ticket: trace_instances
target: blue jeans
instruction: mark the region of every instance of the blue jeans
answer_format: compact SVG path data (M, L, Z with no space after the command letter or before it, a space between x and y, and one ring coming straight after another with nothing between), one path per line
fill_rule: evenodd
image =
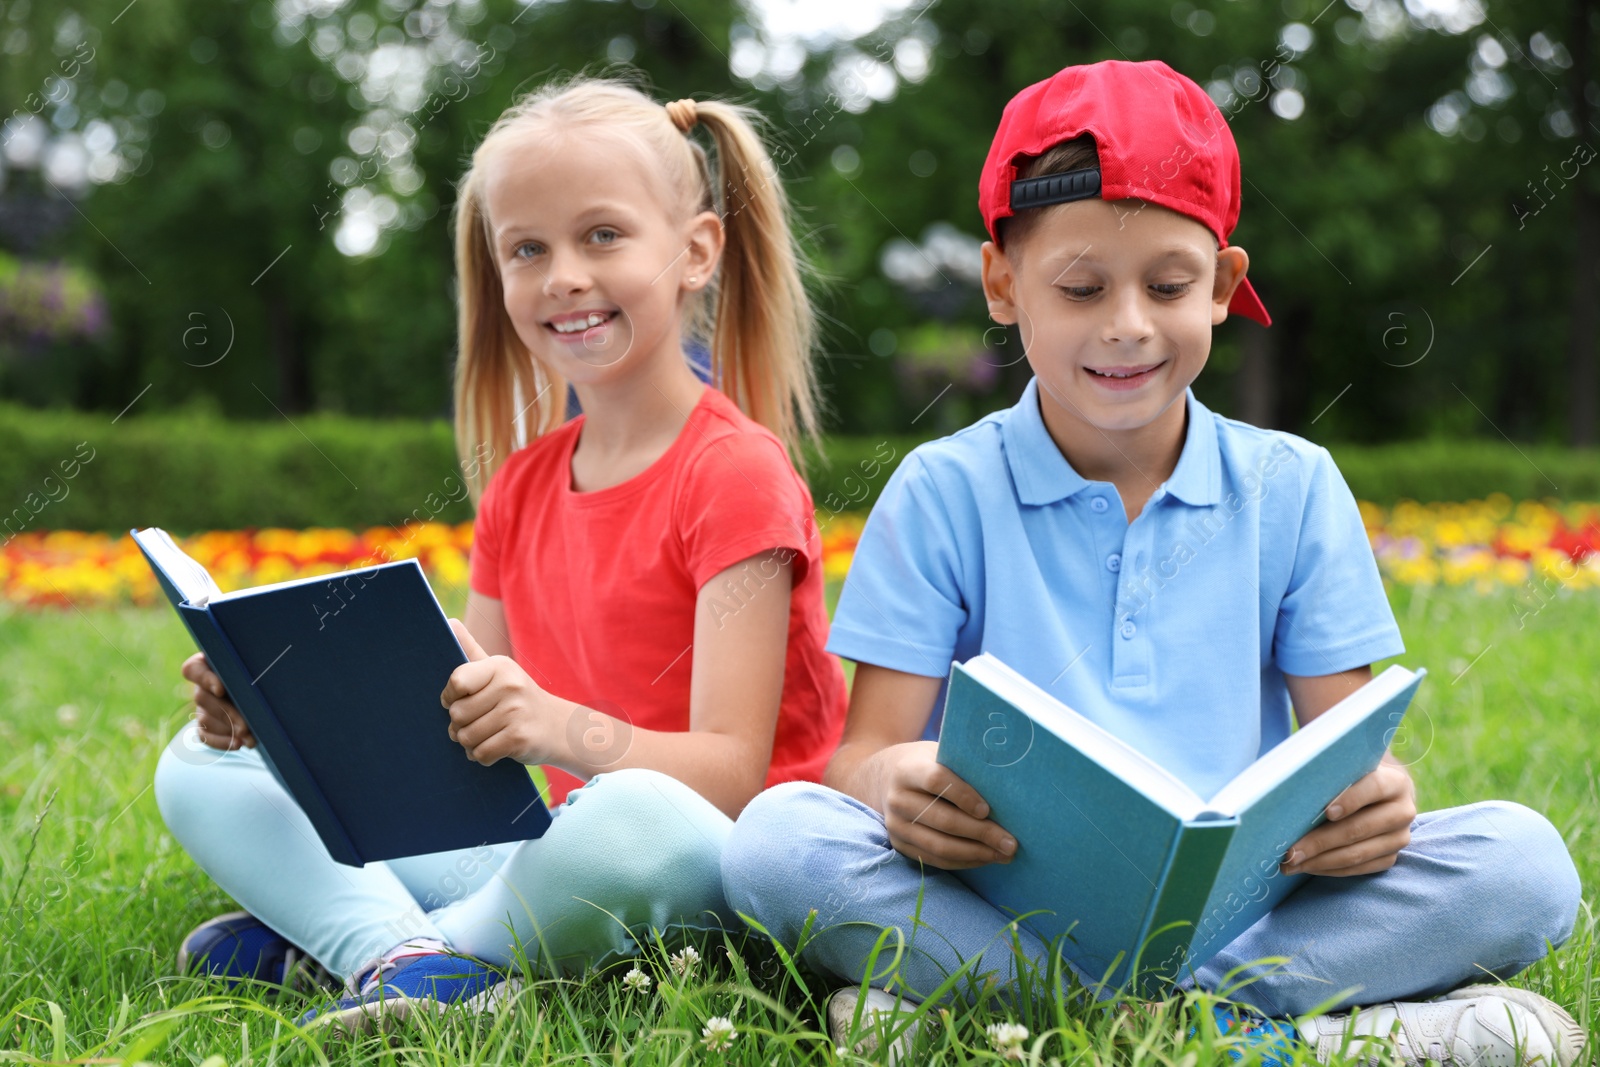
M1386 872L1351 877L1314 877L1178 985L1229 992L1246 976L1251 982L1230 995L1270 1016L1300 1015L1332 1000L1336 1006L1432 997L1472 981L1515 975L1571 936L1581 895L1579 879L1561 836L1543 816L1516 803L1487 802L1419 814L1411 827L1412 840ZM970 975L990 973L1003 989L1016 978L1012 917L991 906L947 871L923 867L892 848L882 815L848 795L811 783L785 783L760 794L741 814L723 854L724 885L729 907L758 921L776 940L793 949L810 911L818 911L803 957L811 966L855 984L869 978L881 986L890 952L878 956L879 974L866 975L869 953L884 927L897 927L906 946L896 981L913 1000L927 995L966 960L977 958ZM1025 929L1015 930L1024 954L1041 973L1050 958L1046 944ZM1289 964L1247 966L1224 985L1226 972L1270 956L1290 957ZM970 996L979 983L963 981L957 988Z
M164 821L191 857L240 905L346 980L384 952L411 938L437 938L459 952L502 966L512 965L519 942L528 959L552 973L569 973L633 956L648 928L674 937L687 930L737 926L721 893L720 854L733 822L688 786L654 770L628 769L597 775L556 809L552 825L540 839L350 866L334 862L303 812L251 748L224 752L203 745L189 722L158 760L153 792Z

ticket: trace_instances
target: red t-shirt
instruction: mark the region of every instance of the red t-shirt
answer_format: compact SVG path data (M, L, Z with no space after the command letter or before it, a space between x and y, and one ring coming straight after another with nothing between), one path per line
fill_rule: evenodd
M722 391L707 387L672 446L646 470L620 484L590 492L572 491L571 461L585 417L580 415L518 450L494 473L480 500L470 556L470 588L502 601L515 659L548 692L658 732L688 730L697 592L711 577L740 561L772 549L785 550L793 570L787 652L780 710L767 784L819 778L842 733L848 698L842 665L824 649L827 633L821 544L811 497L776 436L744 414ZM718 598L730 614L773 579L752 563ZM559 803L581 780L547 766L553 803Z

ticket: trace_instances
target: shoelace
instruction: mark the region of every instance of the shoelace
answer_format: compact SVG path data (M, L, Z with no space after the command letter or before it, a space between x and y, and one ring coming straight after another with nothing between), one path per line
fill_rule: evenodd
M358 971L347 984L355 995L362 996L377 989L402 967L403 962L421 956L449 954L433 950L419 950L385 959L380 959Z

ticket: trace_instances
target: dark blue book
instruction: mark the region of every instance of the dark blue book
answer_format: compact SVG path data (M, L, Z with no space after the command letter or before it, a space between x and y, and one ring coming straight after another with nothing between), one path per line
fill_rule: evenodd
M1131 746L1070 708L987 652L952 667L937 759L976 790L991 807L991 818L1017 838L1018 849L1011 862L952 872L981 896L1048 942L1061 938L1062 953L1091 981L1115 989L1133 985L1149 996L1210 958L1304 882L1308 875L1284 875L1278 865L1292 844L1322 821L1331 800L1379 764L1425 672L1393 666L1270 749L1209 799L1197 796L1185 783Z
M551 820L527 767L508 758L488 767L472 762L448 733L449 717L439 698L454 668L468 661L417 561L412 559L223 593L206 570L157 528L130 531L162 587L253 733L265 764L304 811L335 861L349 865L540 837Z

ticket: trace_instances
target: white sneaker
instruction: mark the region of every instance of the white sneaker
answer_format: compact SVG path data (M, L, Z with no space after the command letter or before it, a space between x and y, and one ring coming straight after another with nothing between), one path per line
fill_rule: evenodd
M1297 1022L1301 1037L1314 1050L1317 1061L1326 1063L1341 1047L1375 1065L1387 1060L1386 1051L1393 1050L1408 1067L1421 1067L1427 1060L1455 1067L1510 1067L1539 1064L1545 1067L1572 1067L1583 1062L1587 1033L1566 1011L1548 999L1527 990L1497 985L1472 985L1427 1002L1391 1002L1344 1012L1304 1018Z
M912 1014L915 1003L876 988L868 987L858 1028L852 1026L862 994L858 986L839 988L828 998L825 1011L830 1038L838 1048L849 1048L860 1054L869 1055L879 1048L880 1022L892 1032ZM921 1027L921 1019L905 1027L904 1032L890 1042L885 1063L893 1067L908 1054Z

